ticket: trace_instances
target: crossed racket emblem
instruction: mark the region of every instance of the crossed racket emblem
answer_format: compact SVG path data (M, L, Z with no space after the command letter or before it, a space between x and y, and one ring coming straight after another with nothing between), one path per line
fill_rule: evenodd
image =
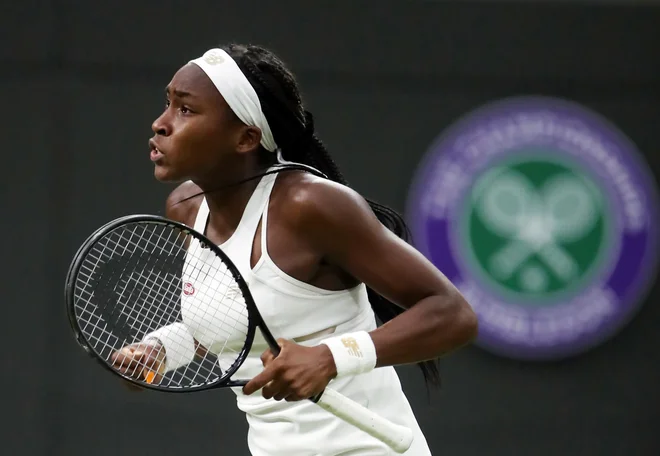
M541 261L565 284L576 278L580 271L576 261L561 244L580 240L589 232L597 221L601 202L597 192L586 181L570 175L561 175L551 178L540 188L536 188L524 174L510 169L499 168L488 173L474 189L473 202L479 216L489 229L507 240L504 246L497 250L487 260L487 268L494 277L500 280L508 279L518 272L532 255L537 254Z

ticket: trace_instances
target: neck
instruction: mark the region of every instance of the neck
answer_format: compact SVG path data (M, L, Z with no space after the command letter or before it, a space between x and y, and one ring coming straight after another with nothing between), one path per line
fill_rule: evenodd
M262 163L258 160L247 160L231 167L231 171L226 167L221 176L232 176L224 178L217 174L216 177L197 180L194 182L203 190L210 212L209 224L213 227L213 231L217 233L222 237L229 237L237 227L240 222L246 206L262 177L254 177L264 174L270 165Z

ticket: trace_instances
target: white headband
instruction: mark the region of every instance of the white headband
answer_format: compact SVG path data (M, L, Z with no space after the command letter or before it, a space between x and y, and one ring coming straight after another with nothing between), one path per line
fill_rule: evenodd
M232 110L245 125L258 127L262 131L261 144L269 152L274 152L278 149L266 118L262 111L260 101L254 89L234 60L224 50L215 48L208 51L201 57L190 61L198 66L206 73Z

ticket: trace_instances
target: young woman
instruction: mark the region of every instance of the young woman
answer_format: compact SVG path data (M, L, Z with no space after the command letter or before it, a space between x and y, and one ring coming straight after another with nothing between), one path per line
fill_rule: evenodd
M243 271L265 322L281 343L281 353L276 359L264 345L256 344L241 370L241 378L255 378L242 389L236 389L238 407L245 412L249 424L248 445L253 456L300 455L393 455L388 447L304 399L317 395L328 385L392 421L412 428L416 437L406 455L430 455L428 447L392 366L418 362L428 383L439 381L435 359L470 342L477 335L477 317L455 287L422 255L406 242L407 229L401 217L389 208L366 200L349 188L315 132L311 114L305 110L294 76L272 52L257 46L231 45L211 50L182 67L168 84L166 110L154 122L150 150L157 180L165 182L182 182L167 199L167 217L194 227L220 246ZM129 371L134 362L144 363L154 345L167 356L168 328L151 333L142 343L116 353L115 361Z

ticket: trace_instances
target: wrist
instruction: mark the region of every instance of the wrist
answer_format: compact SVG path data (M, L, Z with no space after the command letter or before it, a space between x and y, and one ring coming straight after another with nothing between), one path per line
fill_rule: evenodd
M335 367L334 371L337 378L365 373L375 369L377 358L374 344L369 333L365 331L359 331L357 332L349 333L323 340L321 344L326 345L331 353L333 358Z
M332 353L330 349L327 345L323 343L317 346L320 353L319 357L321 365L321 368L325 376L330 380L334 379L337 375L337 369L335 361Z
M188 331L186 326L181 322L177 322L163 327L146 335L143 339L143 342L148 343L156 340L163 348L164 362L164 372L168 372L179 368L192 362L195 356L195 341Z

